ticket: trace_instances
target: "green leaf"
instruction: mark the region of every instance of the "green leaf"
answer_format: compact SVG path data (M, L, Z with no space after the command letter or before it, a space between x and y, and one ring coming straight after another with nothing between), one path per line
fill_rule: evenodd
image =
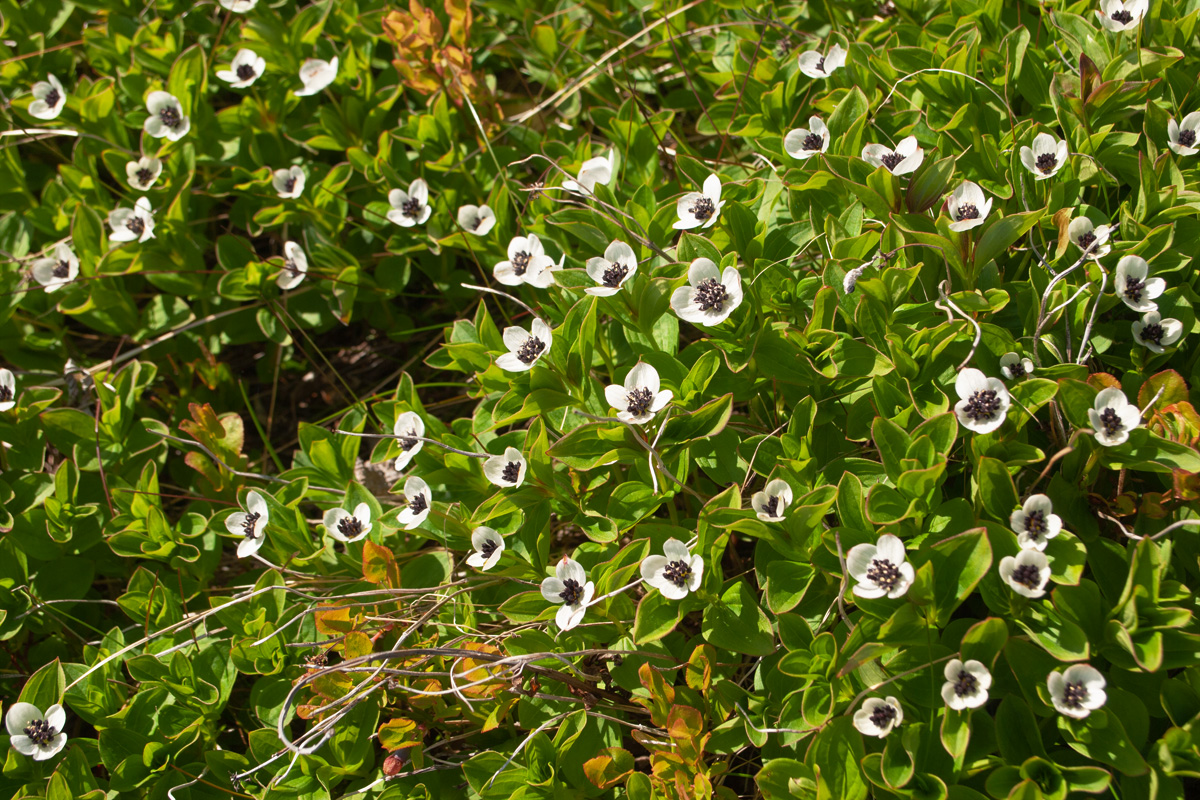
M711 604L704 611L702 629L703 639L716 647L748 655L763 656L770 654L774 648L773 630L769 619L759 607L752 592L744 581L738 580L724 592L719 601Z
M1044 208L1034 211L1020 212L998 219L986 227L976 246L973 263L975 275L990 261L996 259L1039 221L1044 214Z
M1005 464L997 459L981 457L974 474L978 483L979 499L983 506L994 519L1007 523L1012 512L1020 505L1015 486Z

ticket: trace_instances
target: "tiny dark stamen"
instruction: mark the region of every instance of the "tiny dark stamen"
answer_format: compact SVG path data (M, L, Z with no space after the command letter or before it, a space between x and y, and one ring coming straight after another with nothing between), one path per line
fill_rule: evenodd
M297 182L297 177L291 176L285 180L284 184L284 188L286 193L290 193L294 191L295 186Z
M894 170L904 159L906 157L896 152L890 152L881 156L881 160L890 172Z
M52 276L58 279L64 279L68 277L70 269L70 263L60 259L52 269Z
M485 559L490 558L492 554L496 551L499 545L495 540L487 539L483 543L480 549L480 553Z
M545 349L545 345L537 336L530 336L521 346L516 353L517 358L523 363L529 365L533 363L542 353Z
M724 286L714 278L706 278L695 289L695 300L700 309L706 311L713 310L719 312L723 310L724 303L727 298L727 291Z
M28 737L37 745L42 746L49 744L59 732L45 720L39 719L33 721L26 726L23 732Z
M255 512L247 514L242 526L245 537L249 539L256 539L256 526L260 517L260 513Z
M1077 240L1078 246L1085 252L1089 250L1096 241L1097 237L1093 231L1087 231L1079 236Z
M900 582L902 576L899 568L887 559L873 559L871 567L866 571L866 578L880 588L889 592Z
M61 93L56 88L52 88L44 97L44 101L51 109L56 108L62 98Z
M517 483L519 477L521 465L517 462L508 462L505 466L502 471L501 477L503 481L513 484Z
M698 220L705 221L712 217L715 212L715 206L712 200L705 195L697 199L690 210L693 216Z
M1105 408L1100 415L1102 424L1107 435L1112 436L1124 429L1124 424L1117 413L1113 408Z
M1041 573L1037 566L1030 564L1023 564L1016 567L1011 575L1013 581L1030 589L1035 589L1040 587L1041 583Z
M612 262L602 275L602 283L605 287L612 288L619 288L622 282L628 273L628 268L620 262Z
M0 385L0 402L7 402L13 399L13 391L8 385Z
M145 222L140 215L136 213L128 219L126 223L126 228L139 237L145 232Z
M406 435L400 437L398 440L402 450L407 451L418 445L418 433L414 427L408 430Z
M1026 375L1026 370L1022 360L1018 360L1008 367L1010 373L1013 379L1019 378Z
M668 563L663 570L663 576L670 582L681 588L685 588L688 584L693 572L689 564L683 560L677 560Z
M647 412L651 406L653 401L653 396L649 389L644 387L639 387L631 390L627 394L627 412L635 416L639 416Z
M565 605L577 605L583 597L583 587L574 579L569 578L563 581L564 585L564 589L560 593L560 597Z
M809 151L820 151L824 142L824 138L816 133L810 132L805 138L802 143L802 149Z
M997 394L994 390L975 391L967 401L964 412L968 418L976 422L988 421L995 419L1001 407L1001 402Z
M1192 129L1184 129L1179 132L1178 143L1187 147L1192 147L1196 141L1196 131Z
M959 205L958 210L958 221L977 219L979 218L979 211L976 205L971 203L964 203Z
M1125 9L1122 9L1110 15L1112 20L1120 24L1125 25L1131 22L1133 18L1132 13Z
M526 274L532 258L531 254L525 251L520 251L512 257L511 262L514 274L518 276L522 276Z
M169 128L174 129L181 125L182 119L178 109L174 105L170 105L160 110L159 115L162 124Z
M242 64L237 67L236 74L239 80L244 81L254 78L256 74L254 67L249 64Z
M1089 694L1088 690L1082 681L1078 682L1069 682L1064 686L1063 691L1062 704L1070 708L1080 709L1089 698Z
M880 729L886 728L896 719L897 715L896 709L891 705L886 703L877 706L870 716L870 721Z
M1035 167L1044 174L1051 174L1057 165L1057 158L1055 154L1049 153L1043 153L1036 158Z
M770 517L775 517L779 516L779 510L780 496L773 495L768 497L763 509L763 513Z
M1165 330L1161 324L1148 324L1143 327L1140 336L1142 341L1161 346Z
M1033 539L1038 539L1048 531L1048 527L1044 511L1036 510L1026 514L1025 523L1026 533L1030 535Z
M409 499L408 506L409 509L415 516L423 512L428 508L428 504L423 494L417 494Z
M816 71L823 72L825 71L825 58L823 55L819 60L815 66Z
M1138 278L1131 276L1126 276L1126 284L1124 292L1126 298L1135 303L1141 302L1143 291L1145 287L1145 282Z
M410 197L401 204L401 213L405 216L415 219L420 215L422 204L418 198Z
M154 177L153 171L148 168L141 168L135 173L138 180L139 184L144 185L149 184Z
M341 518L337 526L340 533L347 538L353 538L361 534L363 529L363 524L355 516Z
M979 687L978 679L971 673L965 670L961 670L953 686L956 697L962 697L976 694Z

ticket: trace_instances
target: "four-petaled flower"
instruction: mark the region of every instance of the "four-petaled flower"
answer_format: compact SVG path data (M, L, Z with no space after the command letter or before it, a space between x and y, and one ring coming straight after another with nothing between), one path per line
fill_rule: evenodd
M1148 0L1100 0L1100 9L1095 10L1096 15L1105 29L1111 32L1118 32L1132 30L1138 27L1142 19L1148 11Z
M550 327L539 318L534 318L530 331L520 326L511 326L504 329L502 335L504 343L510 352L503 354L497 358L496 363L503 371L516 372L529 370L550 348L552 343L552 333Z
M1088 258L1097 261L1111 251L1111 247L1108 243L1111 233L1111 227L1103 224L1096 227L1089 218L1080 216L1073 219L1068 226L1068 237L1072 243L1085 253Z
M1132 310L1143 313L1157 309L1157 303L1153 301L1163 294L1166 288L1166 281L1161 278L1148 278L1149 266L1145 259L1132 255L1127 255L1118 260L1114 280L1114 290L1122 301Z
M1101 707L1106 703L1106 680L1098 670L1087 664L1075 664L1068 667L1062 672L1054 671L1047 676L1047 685L1053 705L1061 714L1078 719L1086 718L1092 711Z
M670 538L664 544L663 551L664 555L652 555L645 558L641 564L640 569L643 580L651 586L658 589L665 598L673 600L683 599L690 592L696 591L701 583L704 563L701 555L691 555L686 544L674 538Z
M837 69L843 66L846 60L846 52L839 44L834 44L824 55L819 51L807 51L799 54L798 61L799 68L806 76L814 78L827 78Z
M402 451L393 465L396 471L403 471L422 448L424 443L422 439L425 435L425 426L421 417L413 411L407 411L400 414L394 422L393 433Z
M265 544L265 529L269 519L268 507L263 497L257 491L251 490L246 497L246 511L237 511L226 517L225 524L230 533L242 537L237 548L237 558L243 558L254 554Z
M595 589L594 583L587 580L585 570L577 561L564 556L556 566L556 577L546 577L541 584L541 593L548 602L562 604L556 614L556 623L561 630L569 630L577 626L584 616L587 605L593 597Z
M726 267L722 273L713 261L703 256L694 260L688 268L688 285L675 289L670 300L671 309L682 319L697 325L714 326L726 320L742 301L743 293L739 272L735 266Z
M339 60L336 56L328 62L320 59L306 59L299 71L299 77L303 84L303 89L293 91L296 96L308 96L316 94L333 82L337 76Z
M297 242L287 241L284 245L284 261L282 270L276 278L277 285L282 290L286 291L294 288L302 282L307 273L308 267L307 257L303 250Z
M904 595L915 578L914 568L906 560L906 551L903 542L893 534L882 534L874 545L866 543L853 546L846 556L847 570L856 581L853 591L855 595L866 598L877 598L885 596L894 599Z
M605 156L595 157L584 162L581 166L577 180L567 179L563 181L562 188L572 193L588 195L592 195L597 184L607 185L611 182L614 172L614 151L610 150Z
M862 734L881 738L886 736L903 721L903 713L899 702L894 696L889 696L885 699L875 698L869 698L864 701L862 707L854 713L853 724Z
M34 99L27 108L30 115L40 120L51 120L57 118L65 106L67 94L57 77L52 74L47 74L47 80L36 82L31 89Z
M778 522L784 519L786 509L793 499L793 493L789 484L782 479L777 478L768 482L763 490L756 492L751 499L751 506L759 520L766 522Z
M154 230L155 224L149 198L142 197L137 200L133 209L123 208L116 208L108 214L108 222L112 231L109 237L111 241L118 242L136 241L143 242L154 237Z
M1131 328L1135 341L1156 353L1165 353L1165 348L1173 345L1183 336L1183 327L1181 322L1172 318L1163 319L1159 311L1147 311L1141 320L1132 322Z
M17 752L30 757L35 761L48 760L60 752L65 745L68 737L62 730L66 721L65 709L59 704L50 705L44 715L38 707L26 702L15 702L8 710L5 720L5 725L10 737L10 744Z
M131 187L139 191L148 191L154 184L162 172L163 166L162 161L156 157L150 156L143 156L137 160L127 162L126 167L127 179Z
M605 397L611 406L618 411L617 418L625 422L636 424L643 424L648 422L671 401L674 393L670 390L660 390L660 380L657 370L651 365L640 361L628 373L623 385L608 385L605 390Z
M1043 494L1033 494L1026 499L1021 508L1013 511L1010 516L1010 528L1017 534L1018 544L1023 549L1045 550L1049 539L1056 537L1062 530L1062 522L1060 517L1053 513L1053 505L1050 498Z
M431 509L431 492L426 482L418 476L411 476L406 480L403 491L403 499L406 504L396 519L407 531L418 527L426 518L429 514Z
M637 257L631 246L621 240L614 240L607 247L603 256L588 259L585 265L587 273L599 286L585 288L586 293L597 296L610 296L616 294L627 280L633 276L637 269Z
M1033 361L1014 352L1008 352L1002 355L999 362L1002 374L1006 380L1014 381L1031 374L1035 368Z
M219 0L220 5L227 10L237 13L245 13L253 9L259 0Z
M1200 135L1200 111L1188 113L1179 124L1172 117L1168 123L1168 147L1178 155L1183 156L1193 155L1200 151L1198 139Z
M1020 158L1023 164L1035 177L1038 181L1048 179L1057 173L1065 163L1069 153L1068 145L1065 141L1057 140L1048 133L1039 133L1032 142L1032 147L1022 146L1020 150Z
M0 412L7 411L15 406L16 389L14 372L6 368L0 368Z
M984 222L992 206L993 199L986 198L981 187L972 181L963 181L947 199L947 210L952 221L948 226L950 230L960 232L979 226Z
M281 199L292 199L300 196L305 186L306 179L305 174L301 167L294 165L289 168L278 169L273 172L272 183L274 188Z
M515 488L521 486L525 478L527 467L527 462L521 451L513 447L507 447L502 455L495 455L486 459L483 468L485 476L492 484L505 488Z
M341 507L330 509L324 514L323 523L330 536L339 541L347 543L357 541L366 537L372 529L370 506L366 502L357 504L352 514Z
M721 200L721 180L716 174L710 174L705 180L701 192L687 192L677 202L677 214L680 219L673 224L674 229L686 230L699 227L706 228L715 223L724 204Z
M960 423L968 429L981 434L989 433L999 428L1004 422L1010 403L1008 391L1000 379L986 377L979 369L965 368L957 375L955 387L960 400L955 406L955 413Z
M792 157L801 160L805 160L813 156L827 152L830 142L830 131L818 116L810 116L809 121L809 128L799 128L789 131L784 137L784 149Z
M918 145L915 136L908 136L903 139L892 149L884 145L872 143L864 146L861 156L864 160L876 167L884 167L895 176L913 172L921 165L924 155L923 149Z
M166 137L170 141L178 141L190 131L190 118L183 113L182 105L176 97L165 91L152 91L147 97L146 102L149 115L144 123L144 130L147 135L156 138Z
M944 671L945 682L941 691L943 699L950 708L957 711L969 708L974 708L984 705L987 701L992 678L986 666L978 660L968 660L964 662L956 658L947 662Z
M220 70L216 72L217 78L231 85L231 88L245 88L251 85L264 73L266 65L265 58L259 56L252 50L244 48L238 50L233 59L228 70Z
M553 272L556 267L554 260L544 252L544 248L538 237L532 233L527 236L514 236L507 249L508 259L497 263L492 272L497 281L508 286L515 286L526 284L539 288L546 288L556 283Z
M403 227L410 227L427 222L432 212L432 208L428 205L429 191L428 186L425 180L420 177L411 182L407 192L400 189L394 189L390 191L388 197L389 203L392 207L387 213L387 219L394 223Z
M1103 446L1117 446L1128 440L1130 431L1138 427L1141 421L1141 413L1138 407L1130 403L1121 389L1113 387L1102 389L1096 396L1093 409L1088 409L1089 419L1091 423L1095 440Z
M496 223L495 213L487 204L479 206L469 204L460 207L457 212L457 222L465 231L479 236L483 236L490 232Z
M1012 590L1023 596L1031 598L1041 598L1045 593L1045 587L1049 579L1051 572L1046 555L1040 549L1022 549L1017 556L1006 556L1001 559L998 568L1000 578L1008 584Z
M503 537L492 528L485 526L479 526L474 529L471 539L475 552L471 553L466 560L466 564L486 572L497 563L505 548Z
M69 246L65 243L60 243L56 245L53 257L36 259L32 264L31 271L33 278L41 284L47 293L55 291L59 288L74 281L79 272L79 260Z

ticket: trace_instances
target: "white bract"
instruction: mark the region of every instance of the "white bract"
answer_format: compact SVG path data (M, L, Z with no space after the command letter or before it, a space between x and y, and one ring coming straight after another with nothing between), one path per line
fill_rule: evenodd
M1163 278L1148 278L1149 266L1145 260L1137 256L1127 255L1118 260L1114 280L1114 290L1122 301L1132 310L1142 313L1158 309L1155 301L1166 290L1166 283Z
M495 212L487 205L478 206L469 204L460 207L457 212L457 223L466 231L482 237L490 232L496 223Z
M903 713L899 702L894 696L889 696L885 699L875 698L869 698L864 701L862 706L854 715L853 724L862 734L881 738L886 736L903 721Z
M1138 407L1130 403L1120 388L1110 387L1100 391L1095 398L1093 409L1088 410L1095 440L1103 446L1115 446L1124 443L1129 437L1129 432L1139 426L1141 421L1141 413Z
M894 175L900 175L913 172L921 165L924 155L923 149L919 146L914 136L909 136L902 139L893 150L884 145L872 143L864 146L861 157L869 163L876 167L885 167Z
M0 412L7 411L14 407L16 394L15 377L13 372L6 368L0 368Z
M637 257L631 246L621 240L614 240L607 247L603 256L588 259L585 265L587 273L599 286L585 288L586 293L597 296L610 296L616 294L621 288L637 271Z
M303 84L303 89L293 92L298 96L309 96L318 93L334 81L337 76L339 59L335 56L331 61L326 61L319 59L306 59L299 71L299 77Z
M952 221L948 226L950 230L960 232L979 226L984 222L992 206L993 199L986 198L981 187L976 183L969 181L963 181L947 199L947 210Z
M502 455L496 455L486 459L483 468L485 476L492 484L505 488L515 488L521 486L525 478L527 467L527 462L521 451L513 447L507 447Z
M594 596L595 584L587 579L582 565L572 559L565 557L556 565L556 577L546 577L541 584L541 593L548 602L562 604L555 616L556 623L561 630L569 630L577 626L584 616L587 605Z
M1191 112L1184 117L1181 123L1177 123L1173 118L1169 119L1168 126L1168 145L1172 151L1181 156L1193 155L1200 151L1200 147L1197 147L1197 140L1200 133L1200 112Z
M1035 180L1045 180L1056 174L1065 163L1069 153L1068 145L1065 141L1057 140L1048 133L1040 133L1033 140L1032 147L1022 146L1020 150L1020 158L1024 166L1035 175Z
M529 331L517 325L505 328L502 334L503 341L510 351L498 357L495 363L503 370L513 372L529 370L537 360L550 349L552 342L552 333L550 327L539 318L535 318Z
M372 529L370 505L360 502L351 513L342 508L334 508L329 510L324 514L323 523L330 536L339 541L347 543L357 541L366 537Z
M227 10L237 13L245 13L253 9L259 0L219 0L220 5Z
M65 106L67 94L57 77L52 74L47 74L47 80L36 82L32 87L31 92L34 98L28 107L29 115L42 120L51 120L57 118Z
M284 254L285 258L282 271L276 278L277 284L281 290L289 290L294 288L302 282L307 273L308 267L307 257L303 250L297 242L287 241L284 246Z
M495 264L493 274L496 280L507 286L515 286L526 284L539 288L546 288L555 283L553 272L556 267L554 260L545 254L543 245L534 233L527 236L516 236L511 240L507 250L508 259Z
M677 202L677 213L680 219L673 224L673 228L684 230L700 227L707 228L715 223L724 204L721 200L721 180L716 174L710 174L705 180L701 192L687 192Z
M1000 577L1018 594L1031 598L1041 598L1045 593L1045 587L1049 579L1051 572L1046 555L1040 549L1024 549L1015 557L1006 555L999 563L998 570Z
M583 163L578 174L578 180L567 179L563 181L562 188L573 193L588 195L592 194L597 184L608 185L611 181L614 174L614 151L610 150L606 155L590 159Z
M53 257L41 258L34 260L31 267L31 274L36 281L43 286L46 292L52 292L75 280L79 272L79 260L69 246L64 243L58 243L55 248Z
M945 681L941 693L944 700L951 709L960 711L969 708L978 708L988 701L988 693L992 680L990 673L984 664L977 660L968 660L964 662L958 659L951 659L944 668Z
M1148 10L1148 0L1100 0L1100 8L1095 13L1103 27L1110 32L1118 32L1136 29Z
M1172 318L1163 319L1159 311L1147 311L1141 320L1133 322L1131 328L1135 341L1156 353L1164 353L1166 347L1170 347L1180 340L1183 334L1183 327L1181 322Z
M622 421L637 424L643 424L648 422L671 401L673 394L671 390L660 390L660 379L656 369L650 364L639 362L627 375L623 385L608 385L605 390L605 396L610 405L618 411L617 417Z
M431 493L426 481L416 476L411 476L406 480L403 491L404 507L397 517L397 521L408 531L419 526L429 514L431 509Z
M714 326L726 320L742 301L743 293L739 272L735 266L726 267L722 273L713 261L703 256L694 260L689 267L688 276L689 285L675 289L670 300L671 309L682 319L697 325Z
M756 492L751 499L751 506L759 520L766 522L778 522L784 519L786 509L793 499L793 493L791 487L786 481L777 478L768 482L763 490Z
M1007 352L1001 356L1000 361L1001 372L1006 380L1013 381L1029 375L1034 371L1035 367L1033 361L1014 352Z
M5 720L5 725L10 737L10 744L16 751L37 761L42 761L52 758L65 746L68 736L62 731L66 721L65 711L61 705L55 704L49 707L44 714L34 705L24 702L16 702L9 707Z
M914 568L906 560L906 551L903 542L893 534L882 534L875 544L860 544L852 547L846 556L847 570L856 581L853 591L855 595L866 598L877 598L885 596L894 599L904 595L915 578Z
M254 554L265 544L265 529L269 519L268 507L263 497L256 491L251 490L246 496L246 511L237 511L226 517L225 524L229 532L242 537L237 548L237 558L243 558Z
M424 443L421 439L425 436L425 426L421 417L412 411L407 411L400 414L394 422L393 432L402 451L394 463L394 468L398 471L403 471L422 448Z
M834 44L824 55L818 51L807 51L800 54L798 58L799 69L807 76L814 78L827 78L837 69L843 66L846 60L846 52L839 44Z
M154 237L154 230L155 224L149 198L142 197L137 200L133 209L123 208L116 208L108 214L108 222L112 231L109 238L114 242L138 241L143 242Z
M244 48L238 50L233 59L228 70L220 70L216 72L217 78L230 84L232 88L244 88L250 86L264 73L266 65L266 59L259 56L252 50Z
M1092 711L1101 707L1106 703L1106 680L1098 670L1087 664L1075 664L1068 667L1062 672L1055 671L1048 674L1047 685L1053 705L1061 714L1078 719L1086 718Z
M1021 507L1010 514L1010 527L1017 534L1018 544L1023 549L1045 550L1049 539L1056 537L1062 530L1062 522L1060 517L1053 513L1053 504L1049 497L1043 494L1033 494L1026 499Z
M784 140L784 149L792 157L801 160L805 160L815 155L827 152L830 142L830 131L818 116L810 116L809 121L809 127L793 129L786 134Z
M960 400L955 406L955 413L960 423L968 429L981 434L989 433L999 428L1004 422L1010 403L1010 399L1007 389L999 379L986 377L981 371L973 368L967 368L958 373L955 388Z
M127 179L131 187L139 191L148 191L154 184L161 174L163 167L162 160L152 156L143 156L137 160L127 162L126 167Z
M466 564L486 572L497 563L505 548L503 537L490 527L480 526L474 529L471 539L475 552L471 553L466 560Z
M699 555L691 555L686 544L671 537L664 544L663 555L652 555L645 558L642 563L640 569L643 580L651 586L658 589L665 598L673 600L680 600L699 588L703 572L703 558Z
M170 141L178 141L190 131L190 118L184 114L180 101L174 96L164 91L152 91L147 97L146 102L149 116L144 123L144 130L147 135L156 138L166 137Z
M300 196L305 186L306 178L304 172L301 167L294 165L290 167L278 169L273 172L272 183L275 190L281 199L292 199Z
M424 179L418 178L411 182L407 192L400 189L394 189L389 192L388 199L392 207L387 213L387 218L392 222L403 227L410 227L427 222L432 212L432 207L428 204L429 192L428 186Z
M1077 217L1071 221L1068 227L1068 237L1072 243L1086 254L1088 258L1098 261L1102 257L1111 252L1111 247L1108 243L1111 233L1111 228L1107 225L1096 226L1086 217Z

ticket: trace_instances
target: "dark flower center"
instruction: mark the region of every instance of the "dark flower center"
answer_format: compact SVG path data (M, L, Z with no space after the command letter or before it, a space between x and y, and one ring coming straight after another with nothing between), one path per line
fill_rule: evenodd
M153 171L148 168L141 168L135 173L139 183L144 185L150 183L154 177Z
M256 74L254 67L249 64L240 64L236 70L236 74L239 79L244 81L254 78Z
M824 141L823 137L816 133L810 132L805 138L802 143L802 149L809 151L818 151L822 148Z
M1121 9L1111 15L1111 19L1116 22L1123 25L1130 23L1133 18L1132 13L1125 9Z
M1161 347L1163 337L1165 332L1162 324L1148 324L1143 327L1140 335L1141 341L1152 343Z
M24 734L28 737L36 744L40 746L48 744L58 734L57 730L44 720L40 719L33 721L24 728Z
M964 203L959 205L958 210L958 221L977 219L979 218L979 212L977 206L971 203Z
M483 543L480 549L480 553L485 559L490 558L492 554L496 551L499 545L495 540L487 539Z
M1082 708L1084 703L1088 700L1089 696L1088 690L1082 681L1078 682L1068 682L1064 687L1063 691L1062 704L1070 708Z
M537 336L530 336L521 346L516 353L517 358L523 363L528 365L533 363L545 350L545 345Z
M1001 407L1001 402L995 390L975 391L966 402L965 413L968 418L976 422L987 421L995 419Z
M1035 539L1039 538L1046 533L1048 529L1044 511L1036 510L1027 514L1025 520L1025 527L1028 534Z
M690 211L697 220L705 221L712 217L715 212L715 206L710 197L703 196L695 201Z
M520 470L520 464L517 462L508 462L503 469L501 476L503 481L514 484L518 481Z
M1077 243L1080 248L1085 251L1089 250L1096 241L1096 234L1092 231L1088 231L1078 236Z
M521 251L513 256L511 262L514 274L518 276L523 276L527 271L532 258L531 254L525 251Z
M294 191L296 185L297 179L294 175L286 179L284 183L284 188L285 192L290 193Z
M1124 424L1117 413L1113 408L1105 408L1100 417L1104 430L1107 435L1112 436L1124 429Z
M0 385L0 402L7 402L13 399L13 391L8 385Z
M1011 575L1013 581L1030 589L1034 589L1039 587L1041 583L1041 575L1038 567L1031 564L1023 564L1016 567Z
M1126 298L1135 303L1141 302L1142 294L1145 287L1145 282L1137 277L1131 276L1126 276L1126 284L1124 292Z
M873 559L871 566L866 573L866 578L880 588L889 592L901 581L901 573L898 567L887 559Z
M602 282L604 286L611 288L619 288L622 281L628 273L628 268L620 262L612 262L602 275Z
M145 227L145 222L140 215L135 213L126 221L126 228L139 237L144 233Z
M285 259L284 266L285 270L286 270L294 275L300 274L301 270L294 259Z
M61 279L65 279L69 275L70 265L67 261L59 260L51 271L54 278Z
M960 671L953 686L955 696L962 697L976 694L979 687L979 683L977 677L964 669Z
M337 526L340 533L347 538L352 538L362 533L363 525L355 516L341 518Z
M256 538L256 526L260 518L260 514L256 512L252 512L247 515L242 525L245 538L252 539Z
M770 517L775 517L779 516L779 508L780 496L773 495L768 497L764 505L764 513Z
M706 278L695 289L695 301L700 308L705 311L713 310L719 312L723 310L724 303L727 298L727 292L724 286L714 278Z
M1043 174L1050 174L1055 168L1057 164L1057 158L1055 154L1049 153L1043 153L1036 158L1035 165Z
M824 72L825 62L825 58L826 57L822 56L817 63L815 67L816 71Z
M419 216L422 206L420 199L414 197L410 197L401 204L401 213L405 216L416 219Z
M182 119L178 109L174 105L170 105L160 110L159 115L162 124L169 128L174 129L180 126Z
M644 387L638 387L627 392L627 407L628 413L637 416L646 413L652 404L653 396L650 390Z
M45 96L44 101L49 108L55 108L58 104L62 97L60 93L56 88L52 88Z
M693 573L689 563L683 560L677 560L668 563L663 569L663 576L670 582L681 588L686 587Z
M412 428L407 431L407 435L400 437L398 441L399 441L401 447L404 451L408 451L418 444L418 435L416 429Z
M1018 360L1009 366L1009 371L1013 378L1023 377L1026 373L1025 367L1022 360Z
M417 494L409 500L408 505L409 510L415 515L422 513L428 508L428 504L423 494Z
M574 579L569 578L564 581L564 589L559 595L565 605L577 605L583 597L583 587Z
M1190 147L1194 145L1196 141L1196 131L1192 129L1184 129L1179 132L1179 144L1188 147Z
M904 159L906 157L896 152L891 152L884 154L880 159L889 171L894 170Z
M889 704L886 703L876 706L870 717L871 722L879 728L884 729L891 725L897 716L896 708Z

